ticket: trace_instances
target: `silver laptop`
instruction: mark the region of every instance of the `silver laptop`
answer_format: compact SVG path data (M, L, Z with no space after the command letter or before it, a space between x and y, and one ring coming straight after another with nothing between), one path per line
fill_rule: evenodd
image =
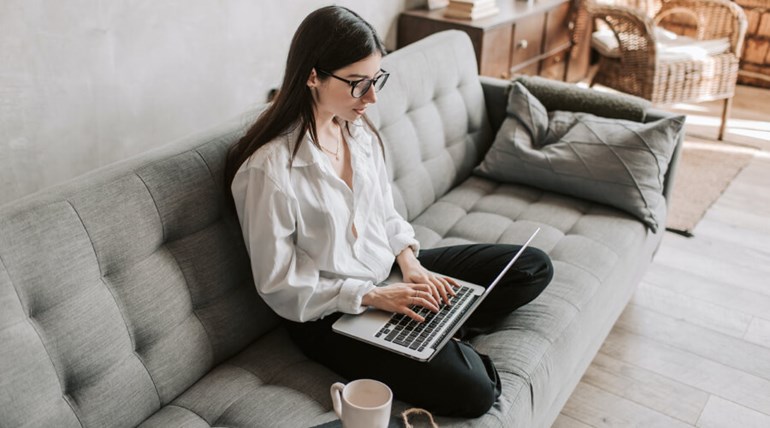
M522 246L489 286L485 287L456 279L460 287L455 289L457 295L451 298L449 306L442 302L438 312L434 313L426 308L416 306L412 309L426 320L420 323L402 314L395 314L371 308L359 315L345 314L333 324L333 331L421 361L429 361L436 355L491 292L528 246L540 229L539 227ZM396 269L387 280L377 285L381 286L401 281L400 272ZM435 273L439 276L447 276Z

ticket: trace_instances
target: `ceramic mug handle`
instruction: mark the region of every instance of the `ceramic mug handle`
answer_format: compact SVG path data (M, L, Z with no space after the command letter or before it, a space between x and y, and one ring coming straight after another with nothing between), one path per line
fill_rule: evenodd
M340 382L336 382L331 386L330 391L333 404L333 408L338 418L342 419L342 406L341 399L342 401L341 395L342 391L346 385Z

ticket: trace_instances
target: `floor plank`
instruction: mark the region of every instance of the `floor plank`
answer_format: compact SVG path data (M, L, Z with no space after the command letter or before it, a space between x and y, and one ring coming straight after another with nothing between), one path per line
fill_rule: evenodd
M770 348L770 320L758 317L754 317L748 328L745 338L747 341ZM766 315L770 316L770 312Z
M742 226L724 223L713 218L707 213L703 220L698 224L695 230L700 238L710 238L741 245L770 254L770 234L759 233L754 230L749 230Z
M764 179L760 166L766 163L760 159L753 159L739 174L740 179L734 179L729 185L723 198L719 198L721 202L730 201L739 201L738 205L745 207L741 202L752 204L758 214L766 214L770 213L770 198L762 197L762 192L768 183L763 183Z
M654 285L661 289L669 290L691 298L698 299L750 315L762 317L767 315L770 308L770 296L733 286L729 283L720 281L675 267L667 266L654 262L649 268L642 282Z
M703 327L738 338L743 338L752 320L752 316L717 303L713 303L661 286L656 286L643 281L639 286L633 298L633 305L649 309L662 314L676 314L676 319L683 322Z
M679 239L689 239L669 233L655 257L655 263L682 269L751 291L765 295L770 296L770 287L766 286L770 273L770 265L766 259L758 258L757 265L735 264L735 257L731 257L726 250L717 254L712 251L707 251L708 245L704 244L675 244Z
M749 246L712 236L698 236L698 240L673 234L665 235L665 247L662 251L682 251L692 253L700 258L707 258L716 262L756 273L765 273L770 274L770 265L765 263L770 257L770 252L762 251ZM656 255L656 259L664 263L668 262L667 254L663 252L660 256Z
M696 426L704 428L723 428L730 427L753 428L765 428L770 427L770 416L744 407L716 396L711 396L705 408L701 417Z
M654 340L657 344L662 344L720 364L755 376L766 380L770 386L770 349L750 342L690 323L683 319L670 316L644 308L632 303L625 310L616 324L617 328Z
M562 413L583 423L597 428L610 427L652 427L685 428L689 425L643 406L585 383L580 383L576 388L571 400L567 403Z
M583 423L573 418L563 414L560 414L557 418L551 428L592 428L591 426Z
M596 357L581 381L649 408L676 419L692 424L696 423L710 395L702 391L674 381L668 378L611 357L600 352Z
M770 381L708 359L661 343L643 336L632 333L620 328L614 328L601 348L602 352L615 358L664 376L683 384L738 403L760 412L770 414Z
M718 221L730 224L739 225L743 228L750 230L759 231L765 234L770 234L770 221L767 217L763 217L753 213L750 209L737 207L728 207L720 205L716 205L710 209L704 218L710 217Z

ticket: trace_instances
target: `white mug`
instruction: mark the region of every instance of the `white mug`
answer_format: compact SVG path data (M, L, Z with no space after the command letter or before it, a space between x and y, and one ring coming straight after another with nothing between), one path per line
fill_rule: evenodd
M342 422L343 428L387 428L389 424L393 394L388 386L381 382L369 379L359 379L345 384L337 382L332 385L330 390L335 412Z

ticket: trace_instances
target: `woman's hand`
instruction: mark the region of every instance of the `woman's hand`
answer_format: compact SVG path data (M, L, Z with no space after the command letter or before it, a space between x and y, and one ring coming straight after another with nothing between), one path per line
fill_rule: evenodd
M382 310L397 313L402 313L419 322L423 322L424 318L416 313L412 308L414 306L422 306L436 313L439 309L438 301L432 293L432 288L428 284L414 283L396 283L385 286L375 288L363 296L362 301L362 305L367 306L372 306Z
M442 301L450 306L450 296L456 296L454 288L459 286L456 281L450 278L438 276L424 268L414 254L411 248L407 247L397 258L397 261L401 270L404 282L418 284L425 284L430 287L430 291L436 301Z
M402 268L402 273L404 281L410 283L419 283L429 285L431 293L437 301L442 301L450 306L450 296L456 296L454 288L459 286L453 279L445 277L437 276L426 269L418 262L417 266L410 266L405 272Z

